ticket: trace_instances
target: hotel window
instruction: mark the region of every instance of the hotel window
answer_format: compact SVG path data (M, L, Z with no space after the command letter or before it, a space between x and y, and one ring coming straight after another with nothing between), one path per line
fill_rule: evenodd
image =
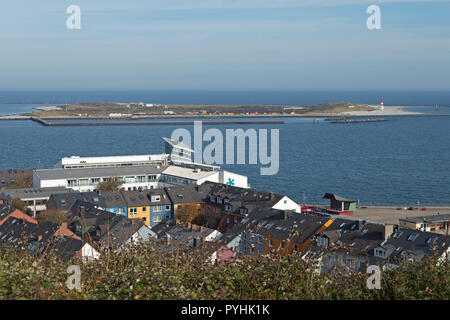
M124 183L132 183L136 182L136 181L135 177L131 176L127 176L129 177L125 177L124 181L126 182Z
M271 239L269 239L269 244L268 242L269 247L273 247L273 240Z
M161 212L162 210L162 206L153 206L153 212Z
M148 211L147 210L147 207L143 207L142 210L144 212Z
M137 214L137 208L130 208L130 216L138 215Z
M118 208L118 213L120 214L124 214L125 212L124 208Z
M166 205L165 208L166 211L170 210L170 205Z
M89 179L80 179L79 181L79 185L82 186L88 186L89 184Z
M160 216L154 216L153 218L153 222L158 223L162 221L162 217Z

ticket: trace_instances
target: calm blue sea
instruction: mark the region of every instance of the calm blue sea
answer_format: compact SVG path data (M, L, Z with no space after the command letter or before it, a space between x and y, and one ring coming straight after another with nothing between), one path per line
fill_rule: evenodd
M412 111L427 112L427 116L417 117L413 116L389 117L387 122L340 125L312 119L289 118L284 125L254 125L255 128L280 129L280 170L276 176L260 176L259 166L237 165L224 167L235 172L247 175L253 188L287 194L293 198L310 202L323 202L322 197L325 192L332 192L343 196L360 200L360 204L397 205L415 205L419 199L421 205L450 205L450 117L436 115L450 114L450 92L425 92L419 93L392 92L381 93L386 105L406 105L415 106ZM161 136L168 136L180 126L60 127L44 127L30 121L0 121L0 169L38 167L51 168L60 158L73 155L89 156L143 154L160 153L164 150ZM10 114L26 112L33 106L67 102L96 101L139 101L161 103L279 104L312 104L333 101L348 101L375 104L380 100L380 93L368 92L169 92L109 92L69 92L65 93L35 92L0 92L0 114ZM220 130L242 127L234 125L217 126ZM440 105L437 112L431 107L436 103ZM4 104L4 102L15 102L23 104Z

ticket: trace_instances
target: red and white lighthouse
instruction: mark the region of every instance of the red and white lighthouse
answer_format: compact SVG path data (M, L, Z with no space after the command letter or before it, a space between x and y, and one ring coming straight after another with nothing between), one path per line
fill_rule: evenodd
M381 109L382 111L384 108L384 103L382 99L381 101L381 105L380 103Z

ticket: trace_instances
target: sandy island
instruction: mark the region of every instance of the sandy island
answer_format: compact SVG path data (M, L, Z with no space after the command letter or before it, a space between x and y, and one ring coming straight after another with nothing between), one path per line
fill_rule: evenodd
M381 110L379 106L369 106L374 108L374 110L368 111L357 111L345 112L341 114L343 115L354 116L384 116L405 115L417 115L424 114L420 112L407 111L403 110L407 107L405 106L385 106L383 110Z

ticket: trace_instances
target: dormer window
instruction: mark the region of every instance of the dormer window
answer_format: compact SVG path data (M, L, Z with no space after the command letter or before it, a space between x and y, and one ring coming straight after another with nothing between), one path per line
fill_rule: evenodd
M247 209L245 208L240 208L239 212L241 213L239 214L246 215L247 213Z
M386 256L386 251L384 249L378 248L374 250L374 252L375 256L383 258L387 257Z
M413 241L420 235L417 233L413 233L408 236L408 241Z
M161 200L161 196L159 195L152 195L151 198L151 202L159 202Z
M328 238L326 237L318 237L317 240L317 244L318 246L327 247L328 245Z
M232 211L232 205L229 204L225 204L224 208L226 212L227 211Z

